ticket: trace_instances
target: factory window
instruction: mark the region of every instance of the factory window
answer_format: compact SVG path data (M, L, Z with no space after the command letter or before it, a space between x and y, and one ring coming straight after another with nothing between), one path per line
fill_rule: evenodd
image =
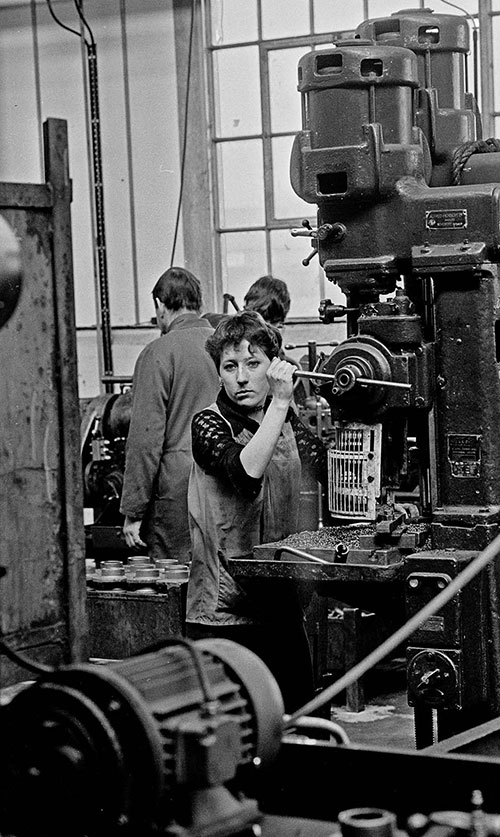
M353 26L368 18L388 16L402 8L400 0L353 0L344 4L323 0L207 0L207 45L213 177L214 220L216 235L216 269L222 280L222 291L233 296L241 306L246 288L262 273L271 273L287 281L293 299L289 319L316 318L319 301L324 296L335 296L337 289L326 282L316 257L305 267L301 262L313 252L308 238L291 236L290 230L306 219L315 227L316 206L306 203L295 194L290 185L289 164L293 138L301 128L301 97L297 90L299 58L312 49L326 49L335 39L353 36ZM343 179L322 183L319 191L340 193L346 190L345 174ZM432 6L436 13L457 13L445 0L438 0ZM470 15L477 15L477 0L463 0L461 7ZM381 65L375 63L362 70L380 75ZM343 69L328 61L329 73ZM413 5L424 8L426 4L422 1Z
M312 49L328 47L334 38L352 33L353 21L357 23L368 17L389 15L401 7L400 0L361 0L344 4L334 4L329 0L231 0L210 0L208 19L209 82L213 152L213 185L217 271L222 280L222 291L231 294L240 305L247 287L262 273L271 273L286 281L291 291L292 303L290 318L317 317L318 302L323 296L335 294L335 288L325 288L323 273L316 258L305 268L301 262L312 250L308 238L293 238L289 230L307 218L314 226L316 207L302 201L291 188L289 174L290 152L294 136L301 128L301 102L297 87L297 67L300 57ZM471 12L476 11L476 3L469 2ZM334 192L344 191L337 183ZM441 13L445 10L444 3L439 3Z
M217 240L216 253L218 275L222 277L222 291L231 294L240 306L250 284L260 275L271 273L287 282L292 296L291 319L317 318L319 301L325 294L323 273L316 257L307 268L301 263L312 251L310 239L291 237L290 229L301 225L306 218L315 226L316 207L306 203L295 194L290 185L289 164L293 138L301 128L301 97L297 90L297 68L300 57L312 49L328 47L340 32L352 32L352 21L364 19L364 0L350 4L349 10L333 8L331 0L234 0L230 3L211 0L208 18L209 87L211 112L214 213Z

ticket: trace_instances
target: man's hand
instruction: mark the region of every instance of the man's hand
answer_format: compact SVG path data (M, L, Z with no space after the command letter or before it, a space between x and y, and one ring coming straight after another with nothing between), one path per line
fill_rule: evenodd
M147 547L147 544L140 538L140 531L142 520L140 519L136 519L126 516L123 527L123 532L127 546L132 548L139 547Z

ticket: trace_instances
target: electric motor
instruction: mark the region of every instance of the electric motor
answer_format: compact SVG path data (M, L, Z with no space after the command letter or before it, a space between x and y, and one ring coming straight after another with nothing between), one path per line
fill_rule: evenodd
M195 643L179 640L154 651L112 665L76 665L62 668L19 693L0 713L2 743L0 832L21 837L45 834L76 837L106 835L187 834L208 816L217 823L217 835L239 833L239 827L260 818L254 800L236 800L225 786L244 765L265 765L275 757L281 742L283 704L277 684L264 664L251 651L227 640L209 640Z

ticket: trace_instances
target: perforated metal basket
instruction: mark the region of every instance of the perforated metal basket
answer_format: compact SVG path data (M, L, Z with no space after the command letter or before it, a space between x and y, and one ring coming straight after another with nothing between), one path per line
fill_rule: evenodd
M367 425L359 423L336 422L334 426L334 436L328 451L328 500L330 513L338 518L374 520L376 513L376 500L380 493L380 473L382 424Z

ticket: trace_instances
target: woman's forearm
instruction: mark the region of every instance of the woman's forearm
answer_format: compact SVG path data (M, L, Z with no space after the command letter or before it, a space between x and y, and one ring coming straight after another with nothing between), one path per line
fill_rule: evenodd
M289 402L273 398L258 429L252 438L245 446L240 454L241 463L248 476L255 478L262 477L266 468L270 461L288 412Z

